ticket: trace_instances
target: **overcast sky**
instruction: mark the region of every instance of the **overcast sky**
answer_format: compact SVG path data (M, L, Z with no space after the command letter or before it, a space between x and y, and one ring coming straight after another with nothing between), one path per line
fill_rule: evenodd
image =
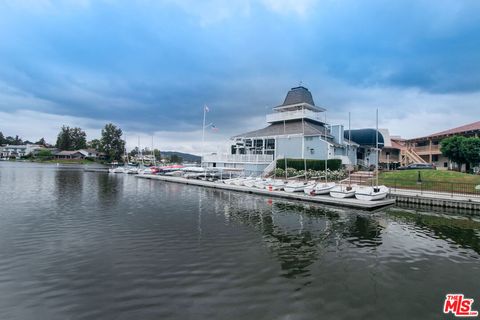
M470 0L402 1L336 0L201 0L140 0L136 1L94 0L0 0L0 130L6 135L19 135L25 139L36 140L42 137L53 143L62 124L81 127L86 130L89 139L98 137L102 126L109 121L123 128L131 148L141 136L141 144L149 146L153 134L155 145L161 149L199 153L201 149L201 133L203 104L209 105L208 123L213 122L220 130L206 133L207 149L212 151L234 134L260 128L265 125L265 116L272 107L282 103L287 91L301 82L312 92L316 104L328 108L327 116L331 122L348 125L348 112L352 112L352 128L375 127L375 108L380 110L380 127L388 128L391 134L407 138L424 135L480 120L480 1Z

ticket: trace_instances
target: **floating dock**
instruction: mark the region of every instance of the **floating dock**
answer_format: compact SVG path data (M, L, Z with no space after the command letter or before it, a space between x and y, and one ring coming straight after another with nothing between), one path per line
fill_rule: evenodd
M243 186L229 185L219 182L214 182L192 179L188 179L181 177L176 177L157 175L137 175L138 178L157 180L169 182L179 183L226 190L256 194L272 197L284 198L284 199L305 201L336 206L346 207L365 210L373 210L388 206L395 204L395 199L387 199L375 201L365 201L354 198L349 198L341 199L330 197L329 195L321 196L310 196L303 193L289 193L282 191L271 191L264 189Z

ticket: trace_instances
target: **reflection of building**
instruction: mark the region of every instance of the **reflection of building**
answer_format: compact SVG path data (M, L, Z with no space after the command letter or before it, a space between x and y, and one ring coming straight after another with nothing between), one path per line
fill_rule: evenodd
M326 109L315 105L311 93L307 88L301 86L293 88L288 92L283 104L273 108L273 113L267 115L266 120L269 125L264 128L234 136L228 146L228 151L224 154L212 154L203 156L203 162L206 166L215 167L241 168L251 172L262 172L274 159L283 158L332 159L341 159L343 164L356 164L357 143L350 143L344 136L344 129L342 125L327 125L322 114Z
M407 150L417 158L415 162L419 162L434 163L438 168L443 169L453 168L453 164L444 156L442 154L440 150L440 144L443 139L452 136L459 135L467 137L480 137L480 121L473 123L436 133L432 134L428 136L410 139L405 141Z

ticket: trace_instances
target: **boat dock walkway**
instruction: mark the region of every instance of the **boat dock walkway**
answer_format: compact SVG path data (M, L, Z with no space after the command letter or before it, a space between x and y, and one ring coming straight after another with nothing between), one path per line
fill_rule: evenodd
M229 185L219 182L214 182L192 179L188 179L181 177L176 177L157 175L137 175L138 178L157 180L192 185L200 186L219 189L256 194L293 200L305 201L335 206L339 206L367 210L373 210L395 204L395 199L387 199L375 201L365 201L354 198L349 198L341 199L330 197L329 195L321 196L310 196L303 193L289 193L282 191L272 191L250 187L233 185Z

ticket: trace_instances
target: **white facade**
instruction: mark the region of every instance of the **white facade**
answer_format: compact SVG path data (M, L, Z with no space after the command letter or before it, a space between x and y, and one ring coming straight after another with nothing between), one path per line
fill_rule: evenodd
M257 174L263 171L274 159L289 158L300 158L321 160L328 159L341 159L343 164L348 165L356 164L357 144L344 139L344 130L342 125L334 125L330 126L325 123L323 113L326 109L316 106L308 89L301 87L296 87L289 91L283 104L274 108L272 113L266 116L266 121L269 125L262 129L234 136L227 147L228 152L224 154L217 153L204 156L202 160L204 166L211 167L242 168L248 173Z
M33 152L37 149L41 148L43 146L32 144L28 144L26 145L8 145L1 147L0 148L0 158L5 159L14 158L19 159Z

